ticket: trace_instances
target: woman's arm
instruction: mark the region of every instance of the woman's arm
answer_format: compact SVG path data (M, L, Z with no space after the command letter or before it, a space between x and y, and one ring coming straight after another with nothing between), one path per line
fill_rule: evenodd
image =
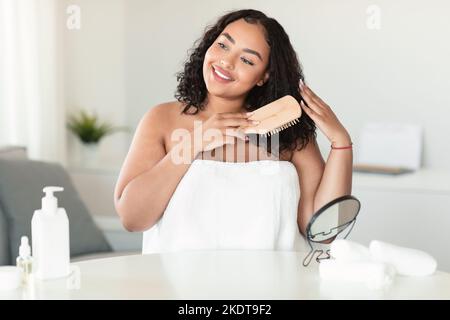
M353 156L352 149L331 149L325 165L316 142L314 138L314 143L309 143L305 149L297 153L296 158L296 166L298 169L303 198L300 202L299 207L299 227L303 234L306 234L306 227L313 214L326 204L338 197L351 194L352 186L352 176ZM329 106L306 85L302 81L300 84L300 93L303 99L301 102L302 110L310 117L329 140L334 147L345 147L351 145L351 139L347 131L339 121ZM306 189L306 195L303 194Z
M181 141L172 148L167 154L164 145L164 133L170 131L172 126L167 124L171 117L167 115L171 107L163 104L150 109L140 122L117 182L114 194L114 204L125 228L130 231L144 231L153 226L163 214L180 181L189 168L193 161L201 152L220 147L224 144L233 143L237 137L244 139L244 135L233 128L244 125L249 125L250 121L245 113L222 113L211 116L198 130L194 128L190 131L182 129L177 135ZM207 141L203 141L203 130L214 129L217 134L212 139L206 133ZM194 138L199 138L202 140L195 144ZM174 133L172 131L171 140Z
M297 222L300 232L306 237L306 229L309 222L315 212L314 201L319 185L323 176L325 164L320 152L319 148L315 139L312 139L301 151L295 150L292 157L292 162L296 168L299 179L300 191L301 189L297 215Z
M332 200L345 195L350 195L352 191L352 178L353 156L352 149L331 149L326 163L322 178L319 185L314 201L314 210L316 211ZM332 142L333 147L340 147L349 146L351 142L350 136L347 135Z
M352 149L335 150L331 150L326 164L321 155L319 148L314 138L305 148L300 151L295 151L292 158L292 162L297 170L301 192L300 197L297 220L300 232L305 236L307 226L313 215L324 205L337 198L344 195L351 194L352 172ZM342 139L342 143L337 142L332 145L337 147L350 145Z
M143 231L151 227L156 223L163 213L178 184L190 166L192 161L199 153L191 149L191 160L178 164L172 160L172 153L179 148L174 147L170 152L166 154L163 139L163 124L168 122L167 111L168 106L160 105L153 108L145 114L139 124L133 139L131 146L121 170L114 192L114 204L124 226L129 231ZM185 148L192 148L190 144Z

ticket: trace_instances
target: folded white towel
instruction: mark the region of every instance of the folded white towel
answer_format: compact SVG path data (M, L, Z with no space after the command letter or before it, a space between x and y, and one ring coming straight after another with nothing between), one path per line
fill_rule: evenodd
M339 261L371 261L370 251L367 247L356 242L351 241L344 239L337 239L333 241L330 247L330 255Z
M390 285L392 283L395 276L395 269L390 265L385 263L372 261L340 261L332 259L327 260L322 260L319 266L319 272L321 279L330 281L346 281L364 283L369 289L380 289Z
M424 276L433 274L436 270L437 264L436 260L430 255L427 253L419 250L398 246L380 241L374 239L370 244L369 248L372 259L391 264L396 270L397 274L408 276Z
M335 259L322 260L319 266L319 270L320 278L324 280L347 281L364 283L371 289L380 289L391 284L396 274L408 276L424 276L429 275L435 272L437 265L436 260L428 254L422 251L398 246L380 241L374 240L371 242L369 248L361 244L344 239L337 239L330 245L330 256Z

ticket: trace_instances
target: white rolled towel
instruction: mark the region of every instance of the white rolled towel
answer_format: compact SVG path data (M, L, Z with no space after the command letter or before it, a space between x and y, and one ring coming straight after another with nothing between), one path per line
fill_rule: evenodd
M321 260L319 267L319 274L321 279L327 281L346 281L365 284L369 289L381 289L391 284L395 276L395 269L390 265L385 263L373 261L340 261L332 259L327 260Z
M344 239L337 239L330 245L330 256L339 261L371 261L371 255L368 247L365 246L356 242L351 241Z
M399 246L376 240L372 240L369 246L370 254L372 259L391 264L396 270L397 274L408 276L425 276L433 274L437 267L437 262L432 256L425 252L418 250Z

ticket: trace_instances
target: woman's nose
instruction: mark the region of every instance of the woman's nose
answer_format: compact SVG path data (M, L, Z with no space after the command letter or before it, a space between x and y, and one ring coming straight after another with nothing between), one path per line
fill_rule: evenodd
M220 61L221 67L222 65L224 69L228 69L232 70L233 69L231 64L228 62L224 60L222 60Z

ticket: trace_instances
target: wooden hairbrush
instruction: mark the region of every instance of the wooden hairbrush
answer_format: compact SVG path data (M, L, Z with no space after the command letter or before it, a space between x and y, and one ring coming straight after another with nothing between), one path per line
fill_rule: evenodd
M244 127L242 131L246 134L257 134L265 136L271 136L299 122L299 118L301 117L302 113L301 107L295 98L290 95L285 96L265 105L254 111L252 115L247 119L261 122L257 125Z

